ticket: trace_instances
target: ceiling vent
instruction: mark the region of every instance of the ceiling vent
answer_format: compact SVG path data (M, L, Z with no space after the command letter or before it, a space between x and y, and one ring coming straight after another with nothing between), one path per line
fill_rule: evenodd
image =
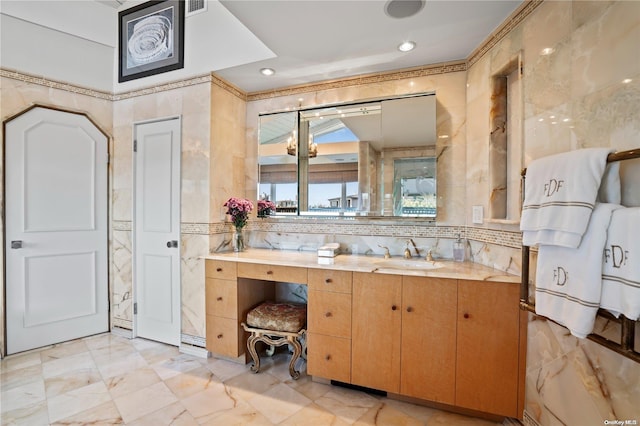
M207 11L207 0L186 0L186 11L185 16L188 17L200 13Z

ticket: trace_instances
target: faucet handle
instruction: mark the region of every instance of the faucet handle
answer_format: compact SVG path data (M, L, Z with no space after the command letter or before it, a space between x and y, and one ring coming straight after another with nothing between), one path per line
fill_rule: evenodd
M389 250L389 248L385 246L378 244L379 247L385 249L384 258L387 259L391 257Z
M434 260L432 256L432 249L429 249L427 252L427 254L425 260L430 262Z

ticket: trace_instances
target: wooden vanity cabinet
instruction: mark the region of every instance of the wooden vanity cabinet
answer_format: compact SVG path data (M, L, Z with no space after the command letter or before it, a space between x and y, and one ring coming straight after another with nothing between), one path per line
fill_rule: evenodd
M246 334L240 325L249 310L260 302L274 298L274 281L297 282L308 285L307 326L307 371L310 375L481 412L518 418L523 409L526 342L526 314L522 315L519 309L519 285L512 283L438 278L247 263L206 259L206 342L208 351L225 357L236 358L244 354L246 362Z
M401 379L400 394L408 396L453 405L455 401L457 290L456 280L408 276L404 276L402 286L402 321L401 344Z
M274 292L273 283L247 280L238 276L237 262L213 260L207 259L205 263L205 299L206 321L206 349L215 354L231 358L236 358L246 353L246 333L241 325L248 311L258 304L265 300L273 298Z
M307 342L307 370L308 374L347 383L351 381L351 318L352 286L352 272L320 269L308 269Z
M207 260L205 264L205 292L206 326L206 348L210 352L229 357L236 357L243 353L242 344L242 335L238 324L236 283L237 277L236 266L234 262Z
M519 347L519 288L517 284L481 281L469 281L459 280L458 285L458 319L456 365L456 406L511 417L521 417L518 407Z
M353 343L352 382L358 385L447 404L455 404L455 368L457 285L455 280L393 275L354 273L353 332Z
M400 369L402 298L402 276L371 273L365 273L353 272L352 336L352 384L395 393L400 393Z

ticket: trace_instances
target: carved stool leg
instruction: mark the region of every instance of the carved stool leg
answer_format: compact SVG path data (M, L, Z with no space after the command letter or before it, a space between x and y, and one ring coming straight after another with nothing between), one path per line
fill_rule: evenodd
M247 348L251 356L253 361L253 365L251 367L251 371L258 374L260 367L260 358L257 353L255 346L257 341L259 340L260 336L255 333L252 333L247 340Z
M293 347L294 351L289 364L289 372L292 378L296 381L300 376L300 372L295 369L295 364L298 359L301 355L302 349L301 345L297 338L293 337L288 337L287 340Z

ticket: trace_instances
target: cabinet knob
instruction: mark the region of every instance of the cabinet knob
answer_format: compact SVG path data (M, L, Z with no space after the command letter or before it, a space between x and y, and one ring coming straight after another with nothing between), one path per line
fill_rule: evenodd
M218 301L222 301L223 299L221 296L217 297L216 301L217 300Z
M219 334L218 336L217 334L217 339L222 339L223 338L223 334Z
M217 267L216 270L218 272L222 272L223 269L221 267Z
M268 276L269 275L272 275L273 273L274 272L270 270L266 272Z
M392 305L391 309L394 311L397 310L397 306L396 305Z
M326 278L328 279L325 279L325 283L329 284L333 282L334 281L330 278Z
M325 356L325 360L328 361L332 360L331 359L331 355L329 354L328 354Z
M408 307L407 307L406 311L409 312L409 313L414 311L414 309L410 306Z
M332 313L330 312L326 312L325 314L325 318L326 316L327 318L332 316Z
M464 312L463 317L466 319L470 318L470 314L469 313L465 313Z

